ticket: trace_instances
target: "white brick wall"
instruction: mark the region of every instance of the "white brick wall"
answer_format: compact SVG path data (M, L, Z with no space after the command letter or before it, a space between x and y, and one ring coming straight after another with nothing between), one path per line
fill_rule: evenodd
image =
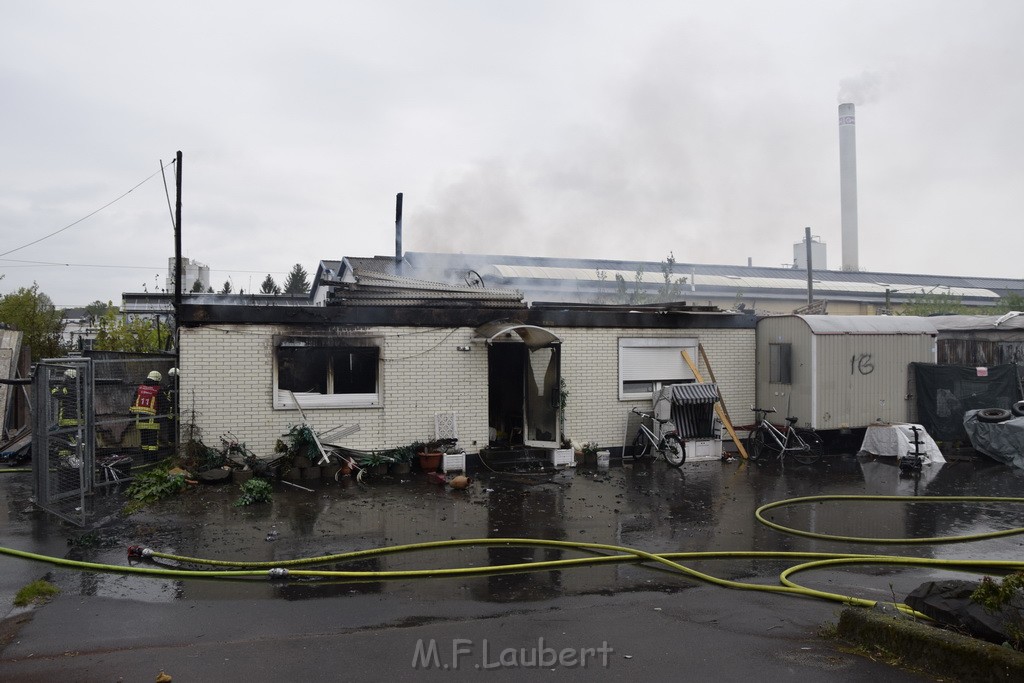
M461 445L472 452L488 443L487 347L472 343L470 352L460 352L455 347L468 344L474 333L470 328L379 327L359 330L384 339L380 408L358 408L305 410L307 418L318 431L358 423L361 431L344 439L342 444L357 448L388 448L434 437L434 413L455 412ZM301 420L297 411L273 409L273 335L294 332L278 325L223 325L180 329L181 407L185 424L194 410L205 444L217 447L221 435L229 431L260 455L271 454L278 438ZM634 406L650 409L651 403L618 400L618 338L623 337L695 337L704 345L734 423L752 422L748 407L754 400L754 329L651 330L574 328L551 328L562 340L562 374L569 392L565 418L566 434L580 442L591 441L609 447L621 445L628 410ZM704 380L711 381L706 367L695 357Z

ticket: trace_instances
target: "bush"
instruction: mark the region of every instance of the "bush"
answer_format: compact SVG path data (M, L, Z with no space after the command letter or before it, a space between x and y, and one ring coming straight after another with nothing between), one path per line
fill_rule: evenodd
M140 503L151 503L176 494L186 487L185 477L180 474L171 475L165 465L137 474L125 492L131 499Z
M242 484L241 487L242 494L239 499L235 502L234 506L246 506L258 503L271 502L273 491L271 484L266 480L258 478L252 478Z

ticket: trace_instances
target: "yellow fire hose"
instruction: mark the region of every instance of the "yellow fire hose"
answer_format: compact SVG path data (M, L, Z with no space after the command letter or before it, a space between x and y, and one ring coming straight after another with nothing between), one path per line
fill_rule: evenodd
M83 562L0 547L1 554L73 569L174 578L196 578L230 580L249 580L259 578L325 578L355 581L458 577L551 570L624 562L647 563L697 580L732 589L760 591L818 598L851 605L873 607L878 601L803 587L790 580L791 575L816 569L854 565L891 565L925 567L956 571L1003 574L1024 569L1024 560L948 560L882 555L839 553L752 551L716 551L653 553L618 545L523 538L480 538L448 540L401 545L273 562L231 561L174 555L136 546L129 547L129 559L148 560L164 559L178 563L231 569L190 569ZM515 546L556 548L587 553L587 557L488 566L379 571L343 571L316 569L291 569L296 567L330 563L334 564L383 555L458 547L476 547L480 546ZM836 536L788 528L766 519L763 513L776 508L829 501L879 501L909 503L949 503L980 502L1000 504L1022 504L1024 498L961 497L840 496L836 495L787 499L760 507L754 514L760 522L781 532L834 541L889 544L948 543L970 541L1024 533L1024 527L970 535L921 539L884 539ZM787 568L780 574L780 585L757 584L720 578L683 565L682 561L733 560L738 559L810 560ZM897 609L916 616L925 617L903 604L894 603Z

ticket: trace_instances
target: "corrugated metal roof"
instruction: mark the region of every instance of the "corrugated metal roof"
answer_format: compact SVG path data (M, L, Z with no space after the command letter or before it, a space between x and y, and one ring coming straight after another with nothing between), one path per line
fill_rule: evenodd
M833 334L924 334L936 336L938 331L928 318L912 316L870 316L810 315L780 316L781 317L794 317L803 320L814 334L828 335Z
M970 315L950 315L929 317L928 319L939 331L954 330L989 330L1024 329L1024 314L1019 313L1015 315L996 316Z
M497 264L492 267L502 277L510 279L518 278L599 282L604 281L614 281L619 275L628 283L638 282L655 285L664 283L664 272L625 270L603 270L579 268ZM999 294L987 289L939 285L922 286L894 285L890 283L841 279L832 279L833 274L815 273L813 284L815 291L823 292L884 294L888 290L896 290L899 295L929 294L935 291L956 297L999 298ZM688 272L684 270L673 274L673 278L687 278L682 287L685 292L698 292L708 288L783 290L805 290L807 286L806 277L799 271L794 272L794 277L781 277L777 268L775 278L762 275L731 275Z

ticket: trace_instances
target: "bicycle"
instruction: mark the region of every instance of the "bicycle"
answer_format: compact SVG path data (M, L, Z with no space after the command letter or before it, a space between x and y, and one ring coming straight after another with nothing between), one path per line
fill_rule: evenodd
M656 437L653 431L641 420L638 431L633 443L633 457L637 459L647 456L650 452L652 447L659 452L670 466L677 468L681 467L685 461L686 456L684 444L677 432L673 429L664 432L660 438ZM651 419L663 427L669 420L662 420L633 408L632 412L643 418Z
M794 427L799 418L793 417L786 417L786 426L779 428L766 418L770 413L774 413L776 409L762 409L751 406L751 410L755 413L757 426L747 435L746 448L750 459L756 461L767 457L773 453L782 462L787 454L791 454L798 463L808 465L818 462L823 456L824 447L822 439L814 430Z

